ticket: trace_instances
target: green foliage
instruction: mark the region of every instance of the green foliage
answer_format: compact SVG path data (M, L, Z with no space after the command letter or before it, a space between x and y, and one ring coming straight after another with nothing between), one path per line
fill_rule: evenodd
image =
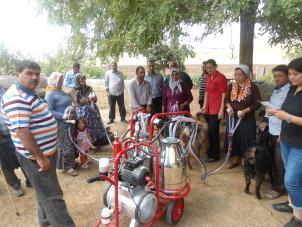
M301 50L297 49L290 51L287 53L288 58L291 60L293 60L293 59L302 57L302 48Z
M194 86L200 87L199 86L199 84L201 75L200 74L196 74L192 76L191 77L192 81Z
M302 51L302 44L301 40L302 36L302 20L301 16L302 10L301 6L302 4L302 0L272 0L270 1L266 1L263 10L263 14L259 21L262 23L262 28L263 32L269 33L270 37L270 42L272 45L279 44L290 50L294 49Z
M101 69L100 67L95 66L95 61L90 60L89 58L85 58L80 54L79 56L74 53L76 52L70 52L69 50L59 49L55 55L49 55L45 56L45 60L41 61L40 63L42 71L46 76L49 76L52 72L56 72L55 71L64 73L64 74L71 69L73 64L77 62L81 64L81 72L82 72L89 78L102 78L104 77L104 73Z
M101 68L101 67L90 65L92 64L87 64L83 65L83 66L81 70L87 77L94 79L104 79L105 77L105 73Z
M0 44L0 75L14 75L15 71L16 63L21 60L25 58L19 51L13 52L9 51L4 45Z
M184 64L185 59L189 56L194 58L195 54L191 46L175 44L171 45L161 43L147 49L143 54L147 59L151 59L156 61L158 65L158 70L164 75L166 75L166 68L169 68L169 64L172 60L176 60L179 64L180 70L184 70L185 67Z
M273 82L273 76L271 72L270 74L266 74L262 76L261 75L258 79L257 77L257 80L262 80L270 84L274 83Z
M61 72L65 74L67 71L71 69L74 62L72 57L68 55L68 52L62 49L59 49L57 53L53 55L49 55L45 56L45 60L40 62L42 73L43 73L47 76L48 76L53 72Z
M302 28L302 23L301 10L302 0L242 0L238 1L230 0L208 0L204 1L194 0L133 0L129 1L121 0L66 0L62 1L50 0L38 0L40 12L46 12L50 21L57 24L69 26L71 30L70 43L76 51L83 53L90 53L97 57L118 57L125 53L132 55L137 55L145 52L145 50L163 42L168 43L173 43L180 40L182 37L188 35L183 31L184 25L202 24L204 29L200 36L201 39L211 33L222 32L224 24L236 21L237 23L241 15L249 15L250 9L257 7L256 15L250 15L251 21L261 25L263 33L268 33L270 37L270 43L273 45L280 43L289 48L301 46Z

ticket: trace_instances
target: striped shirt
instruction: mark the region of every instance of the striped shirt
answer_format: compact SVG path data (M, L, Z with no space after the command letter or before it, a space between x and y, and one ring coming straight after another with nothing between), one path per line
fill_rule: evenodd
M7 125L9 129L15 146L17 151L21 154L30 159L35 159L27 149L22 145L20 138L17 137L16 133L16 129L21 128L29 128L29 129L33 135L34 139L40 148L41 152L46 156L49 156L56 152L57 130L57 125L56 121L52 115L49 111L46 102L42 100L36 95L32 92L22 86L23 85L13 84L7 91L4 95L2 101L2 111Z
M206 90L206 81L207 75L204 73L202 73L199 79L199 102L202 106L203 104Z

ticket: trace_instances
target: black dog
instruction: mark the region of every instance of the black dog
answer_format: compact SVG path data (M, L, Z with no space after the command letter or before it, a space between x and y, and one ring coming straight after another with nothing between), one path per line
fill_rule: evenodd
M266 173L268 173L272 184L273 182L272 174L273 172L273 162L271 154L269 150L269 136L268 129L263 131L259 130L257 134L257 140L254 145L248 149L244 156L244 173L246 182L246 186L244 192L249 194L249 189L251 182L251 178L256 177L256 195L257 199L261 199L260 188L261 185Z

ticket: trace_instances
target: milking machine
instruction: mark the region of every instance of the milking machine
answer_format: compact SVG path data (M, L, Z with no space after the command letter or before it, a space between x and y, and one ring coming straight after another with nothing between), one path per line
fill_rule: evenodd
M184 209L184 197L188 195L190 191L190 180L186 173L187 155L189 151L204 168L206 173L201 179L204 180L210 175L219 170L217 167L214 171L207 172L202 162L192 148L196 138L198 125L196 120L192 119L190 113L185 111L169 113L160 113L153 116L150 121L148 120L150 116L142 110L137 110L132 113L129 128L130 138L123 138L121 141L117 135L113 141L114 159L102 158L99 161L99 176L89 179L88 183L102 180L109 182L103 196L104 207L101 212L101 217L94 226L98 227L101 223L110 226L118 227L120 222L120 216L128 216L131 220L129 226L133 227L141 225L147 226L151 226L157 222L161 217L165 216L169 224L176 224L181 219ZM191 131L187 147L181 147L178 134L180 125L191 125ZM234 132L239 123L234 126L234 122L229 125ZM154 130L158 130L157 136L153 137Z
M146 226L150 226L156 223L161 217L166 216L168 223L175 224L181 219L184 209L184 198L190 191L190 180L186 173L186 156L189 149L181 148L179 140L176 135L178 125L185 122L197 125L195 120L190 119L191 114L187 112L167 113L155 114L152 119L148 121L149 116L142 111L133 112L130 122L130 138L126 138L122 141L116 136L113 143L114 153L114 160L103 158L99 160L99 176L88 180L89 183L100 180L107 180L109 184L104 193L103 197L104 207L101 212L101 219L94 225L97 227L101 223L110 226L119 226L120 216L125 215L131 219L130 226L137 226L141 224ZM170 116L168 123L161 124L159 118ZM169 127L169 132L168 136L161 136L162 132ZM158 125L162 125L155 137L152 136ZM190 117L180 116L186 115Z

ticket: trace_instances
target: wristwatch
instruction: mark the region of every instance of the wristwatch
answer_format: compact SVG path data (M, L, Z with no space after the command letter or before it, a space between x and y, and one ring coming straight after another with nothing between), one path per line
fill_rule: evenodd
M291 123L292 121L293 116L291 115L289 115L287 119L287 123Z

